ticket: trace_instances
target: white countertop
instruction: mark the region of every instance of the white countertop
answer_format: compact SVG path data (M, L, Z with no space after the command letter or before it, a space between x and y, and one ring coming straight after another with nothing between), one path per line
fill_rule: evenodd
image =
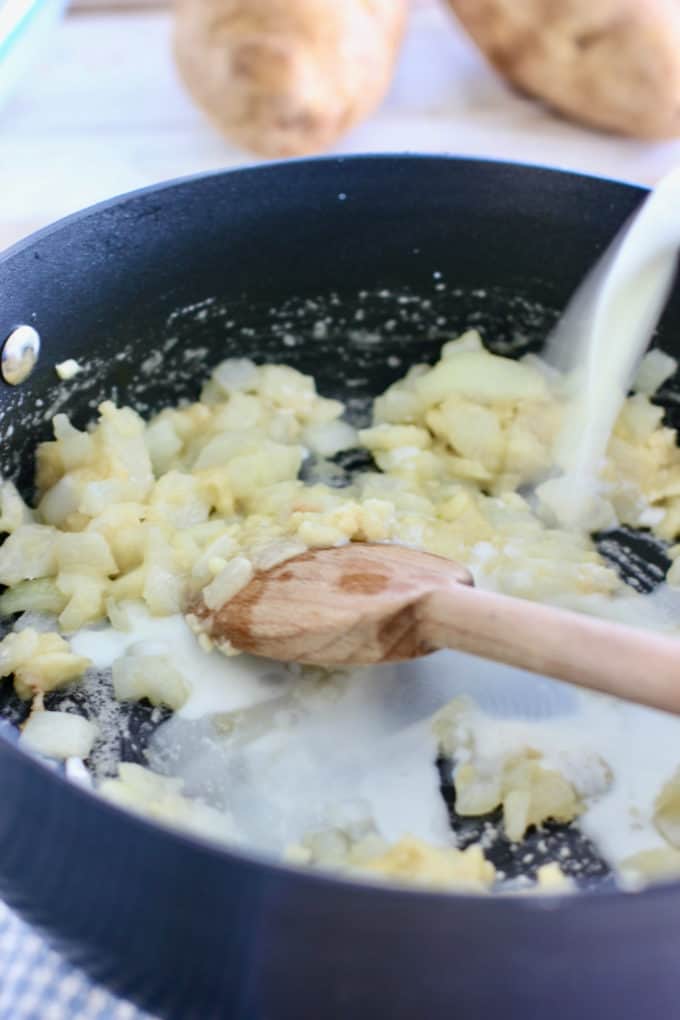
M167 178L254 161L222 139L191 104L176 78L170 53L171 14L168 10L138 8L76 11L62 22L41 65L0 113L0 247L63 215L104 198ZM470 154L556 165L651 184L680 160L680 142L652 144L619 139L575 127L545 112L539 105L511 93L487 67L444 9L432 0L416 0L406 41L393 86L381 109L342 141L335 152L405 150Z

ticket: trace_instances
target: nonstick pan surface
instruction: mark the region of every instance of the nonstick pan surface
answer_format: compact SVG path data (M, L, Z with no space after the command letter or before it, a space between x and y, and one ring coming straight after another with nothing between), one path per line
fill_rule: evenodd
M231 355L288 363L314 375L323 394L344 399L357 421L365 420L371 399L416 361L434 360L443 341L474 325L497 352L518 354L539 345L578 282L644 194L626 185L516 165L439 158L402 156L306 161L205 177L140 192L71 218L0 256L0 340L22 322L36 327L44 344L37 369L21 387L0 386L0 469L30 494L33 451L57 408L83 426L101 400L111 397L146 412L194 395L213 364ZM574 827L554 827L519 854L501 841L493 849L494 862L508 874L531 872L566 846L584 893L562 903L437 895L367 887L303 873L201 844L126 815L74 787L15 748L16 726L25 710L6 684L0 688L0 895L46 931L59 948L94 975L167 1017L443 1017L456 1008L466 1017L531 1016L550 1008L552 1017L599 1016L606 1007L624 1018L642 1015L672 1016L680 986L675 960L680 946L680 889L674 886L630 897L615 892L605 864ZM601 548L638 588L656 585L665 554L649 537L620 532L601 536ZM153 725L151 711L143 705L132 707L120 730L120 759L141 760ZM661 346L680 355L680 299L674 294L660 331ZM466 840L477 839L481 822L457 818L447 762L439 764L453 825ZM67 387L58 385L53 364L74 356L88 369ZM661 395L671 425L680 422L674 382ZM356 465L346 456L339 464L338 481ZM81 696L81 711L94 708Z

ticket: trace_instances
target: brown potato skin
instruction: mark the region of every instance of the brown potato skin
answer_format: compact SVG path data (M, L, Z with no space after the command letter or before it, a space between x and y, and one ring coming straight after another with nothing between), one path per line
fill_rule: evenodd
M174 49L179 72L189 92L224 134L241 146L265 157L287 157L323 151L376 107L389 87L405 24L409 0L177 0Z
M512 84L529 94L538 97L565 116L594 127L639 138L662 139L680 135L680 2L676 0L447 0L460 22L497 70Z

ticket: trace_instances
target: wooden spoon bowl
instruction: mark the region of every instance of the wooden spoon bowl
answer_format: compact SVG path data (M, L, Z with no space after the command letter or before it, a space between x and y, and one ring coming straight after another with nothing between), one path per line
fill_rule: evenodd
M228 642L237 650L277 660L331 666L403 661L443 648L452 648L680 714L680 640L673 638L474 588L472 576L465 567L444 558L394 545L352 543L341 547L312 550L255 576L247 586L221 608L212 612L201 600L191 608L202 628L217 644Z

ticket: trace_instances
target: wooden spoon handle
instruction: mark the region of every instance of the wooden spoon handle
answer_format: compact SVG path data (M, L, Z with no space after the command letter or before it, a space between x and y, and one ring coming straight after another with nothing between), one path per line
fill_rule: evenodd
M454 585L428 595L423 607L425 635L434 647L456 649L680 715L680 640L567 611L460 585Z

